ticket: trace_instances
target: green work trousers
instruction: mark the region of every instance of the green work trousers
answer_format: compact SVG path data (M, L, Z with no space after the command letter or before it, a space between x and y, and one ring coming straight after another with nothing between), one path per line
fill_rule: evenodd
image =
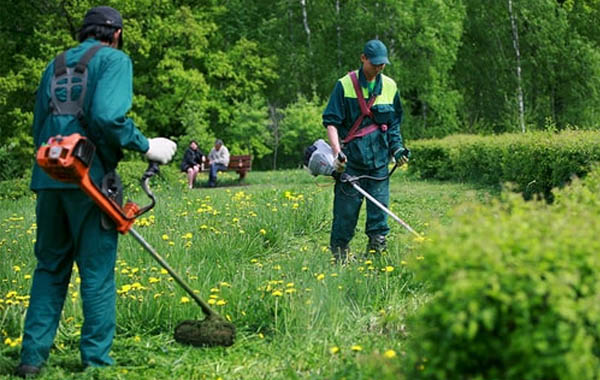
M333 214L333 222L330 239L330 245L333 250L347 247L354 235L356 226L364 196L360 193L349 183L342 183L337 181L335 187ZM366 207L367 213L365 231L368 236L379 235L387 235L389 231L389 227L387 221L387 214L382 210L371 202L367 201ZM389 179L381 181L369 179L361 179L358 184L361 188L371 195L381 203L387 207L389 202ZM384 167L368 171L354 169L350 167L346 167L346 173L352 176L356 176L367 175L375 177L384 177L388 175L388 169L385 165Z
M102 366L114 363L109 355L115 330L115 286L114 273L118 235L115 229L106 230L101 227L101 211L86 194L79 190L66 190L44 190L37 193L36 217L37 221L37 236L35 244L35 253L37 264L33 278L30 301L26 316L21 355L21 363L40 367L47 359L56 333L63 306L68 289L74 261L77 265L81 279L80 290L84 318L80 338L80 350L83 366Z

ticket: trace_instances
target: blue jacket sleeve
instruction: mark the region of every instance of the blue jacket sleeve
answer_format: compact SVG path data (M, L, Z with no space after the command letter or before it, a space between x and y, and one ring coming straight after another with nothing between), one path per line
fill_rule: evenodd
M148 150L148 141L135 125L131 118L125 117L132 104L132 62L126 54L114 54L107 58L107 62L103 72L97 83L91 109L92 123L97 126L107 143L113 146L143 152Z
M389 127L388 134L388 138L390 153L391 156L399 149L404 147L401 132L400 126L402 122L403 116L403 110L401 100L398 92L395 93L393 105L394 109L394 113L392 122Z
M338 128L342 125L345 117L344 98L344 92L343 87L339 80L338 80L333 90L328 103L324 111L322 116L323 124L326 127L330 125L333 125Z

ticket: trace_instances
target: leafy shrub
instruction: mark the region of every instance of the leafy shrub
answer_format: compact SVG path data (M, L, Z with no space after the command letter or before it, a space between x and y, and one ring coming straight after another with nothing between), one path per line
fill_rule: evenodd
M437 379L598 379L600 368L600 284L597 277L600 271L599 242L600 224L597 217L600 212L600 170L595 170L582 182L578 180L573 186L557 192L555 203L551 205L538 201L525 202L520 196L509 194L491 206L471 205L457 210L453 224L445 228L437 227L411 264L419 280L429 284L433 297L413 318L410 354L413 362L411 378Z
M487 184L514 183L517 191L523 192L528 199L535 194L541 194L551 199L551 188L565 186L574 176L583 177L595 162L600 161L600 133L591 131L568 131L557 134L546 132L540 132L521 134L507 134L495 136L456 135L437 140L425 140L413 142L410 147L413 153L410 169L422 177L444 180L453 179L461 181L475 181Z
M20 178L16 178L4 181L0 181L0 200L5 199L10 199L14 200L33 194L29 189L30 176L30 171L28 171Z

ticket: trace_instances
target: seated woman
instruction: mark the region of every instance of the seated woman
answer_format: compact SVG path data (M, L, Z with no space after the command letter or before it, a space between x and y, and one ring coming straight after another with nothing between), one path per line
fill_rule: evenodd
M188 180L188 188L192 190L197 175L203 168L203 162L204 156L203 152L199 149L196 141L192 140L184 154L183 160L181 164L181 171L186 172Z

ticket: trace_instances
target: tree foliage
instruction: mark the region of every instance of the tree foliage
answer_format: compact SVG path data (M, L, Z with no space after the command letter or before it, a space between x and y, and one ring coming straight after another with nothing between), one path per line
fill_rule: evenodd
M337 79L358 66L364 42L377 37L387 44L391 63L384 71L398 83L406 114L402 128L405 140L427 137L440 137L454 133L494 133L518 130L517 67L507 1L453 0L416 1L379 0L368 4L357 0L134 0L123 2L108 0L103 3L119 9L125 19L124 48L134 62L134 103L130 114L147 136L165 135L185 142L194 137L207 151L217 137L238 152L253 153L258 168L297 166L305 143L315 137L325 137L319 115ZM514 22L518 32L526 129L561 129L571 125L594 129L600 102L600 29L596 21L600 13L600 0L512 0ZM84 13L99 2L95 0L46 0L35 2L16 0L5 4L0 19L0 130L1 148L0 157L1 175L9 177L29 166L33 156L30 134L35 88L47 63L60 52L76 44L76 38Z

